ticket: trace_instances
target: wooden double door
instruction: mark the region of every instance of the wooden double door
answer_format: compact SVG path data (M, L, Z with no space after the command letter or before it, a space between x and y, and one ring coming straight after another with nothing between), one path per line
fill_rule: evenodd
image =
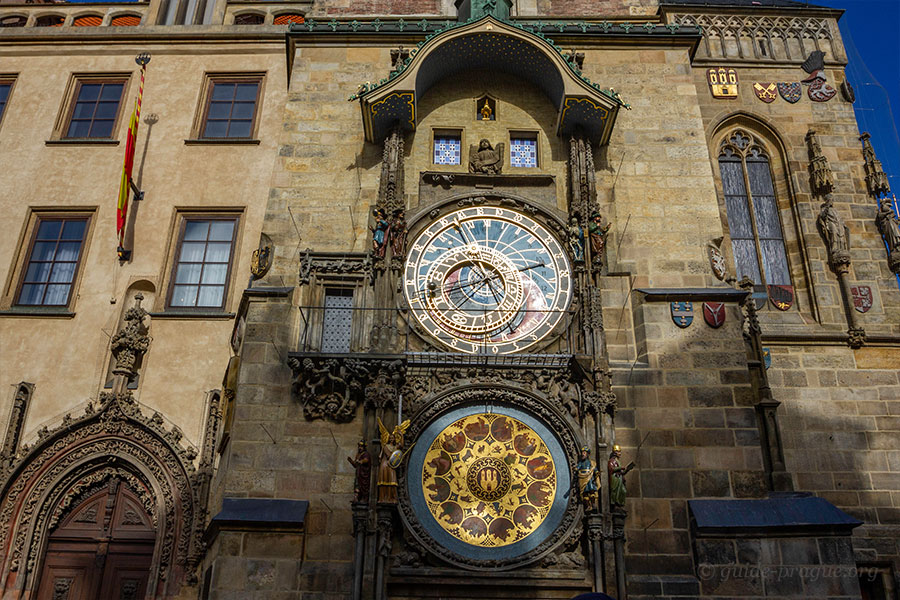
M146 597L156 538L156 529L139 499L124 482L112 478L103 489L92 494L67 515L50 535L38 584L37 600L138 600Z

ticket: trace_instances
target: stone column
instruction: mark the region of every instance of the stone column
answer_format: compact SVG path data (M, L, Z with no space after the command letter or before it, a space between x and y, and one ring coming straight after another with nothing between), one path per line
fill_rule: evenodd
M624 555L625 539L624 527L627 511L621 507L615 507L612 512L612 538L614 546L617 595L615 596L619 600L627 600L627 592L625 568L625 559Z
M363 578L365 566L365 542L369 511L367 503L352 502L353 534L355 538L354 565L354 570L353 587L351 593L351 600L361 600L362 596L362 592Z
M602 546L603 540L603 525L602 516L598 514L590 514L585 516L585 529L590 543L591 553L592 579L592 589L596 592L606 592L605 567L605 563Z
M393 521L393 515L396 507L392 504L378 503L376 510L376 522L377 538L375 574L375 600L387 600L386 585L386 571L388 562L392 549Z
M848 326L849 345L854 348L858 348L865 344L866 335L864 329L859 325L856 314L853 308L848 276L851 261L849 247L849 230L833 206L834 178L827 159L822 152L814 130L810 129L806 137L809 149L810 162L809 166L811 189L814 195L823 200L817 220L817 227L826 245L830 266L838 279Z

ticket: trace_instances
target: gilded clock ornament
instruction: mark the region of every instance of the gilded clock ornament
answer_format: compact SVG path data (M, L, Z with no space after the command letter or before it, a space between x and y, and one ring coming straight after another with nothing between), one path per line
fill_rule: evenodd
M410 246L404 274L405 297L416 320L428 333L453 350L471 353L505 354L524 350L536 343L553 330L568 307L572 294L571 269L563 246L545 227L529 216L507 208L490 206L473 206L454 211L438 219L422 231Z
M528 425L510 416L488 413L479 413L464 417L452 423L437 435L426 453L421 475L425 499L429 511L439 526L456 539L471 545L487 548L506 546L523 540L534 533L545 520L556 496L557 486L556 465L544 440Z

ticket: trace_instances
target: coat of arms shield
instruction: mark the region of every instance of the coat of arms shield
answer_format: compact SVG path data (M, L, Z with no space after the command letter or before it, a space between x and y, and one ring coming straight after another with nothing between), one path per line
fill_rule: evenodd
M708 255L712 271L717 279L724 280L727 273L725 258L718 246L710 242L707 246Z
M851 293L853 300L854 309L861 313L865 313L873 306L872 295L872 291L870 286L855 285L850 287Z
M711 328L719 328L725 321L725 304L721 302L703 302L703 314L704 320Z
M707 78L713 98L736 98L738 95L738 83L736 70L732 68L719 67L707 70Z
M816 78L810 84L808 90L808 95L811 100L818 102L826 102L836 96L837 90L828 84L824 80Z
M670 302L670 309L673 322L680 328L686 328L691 325L693 319L692 302Z
M754 92L759 99L766 103L772 103L778 96L777 91L777 87L775 83L766 82L760 83L758 82L753 85Z
M802 95L802 87L800 82L780 82L776 84L779 93L785 101L792 104L798 102Z
M792 306L794 299L794 294L793 287L789 285L768 285L768 296L774 306L782 311L787 311Z

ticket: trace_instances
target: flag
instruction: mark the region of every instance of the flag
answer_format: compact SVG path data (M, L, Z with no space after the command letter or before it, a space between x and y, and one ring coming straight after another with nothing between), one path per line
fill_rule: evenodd
M125 230L134 159L144 84L146 63L141 66L141 77L138 95L135 101L134 109L131 115L126 141L126 148L118 198L116 220L117 234L120 251L124 246Z

